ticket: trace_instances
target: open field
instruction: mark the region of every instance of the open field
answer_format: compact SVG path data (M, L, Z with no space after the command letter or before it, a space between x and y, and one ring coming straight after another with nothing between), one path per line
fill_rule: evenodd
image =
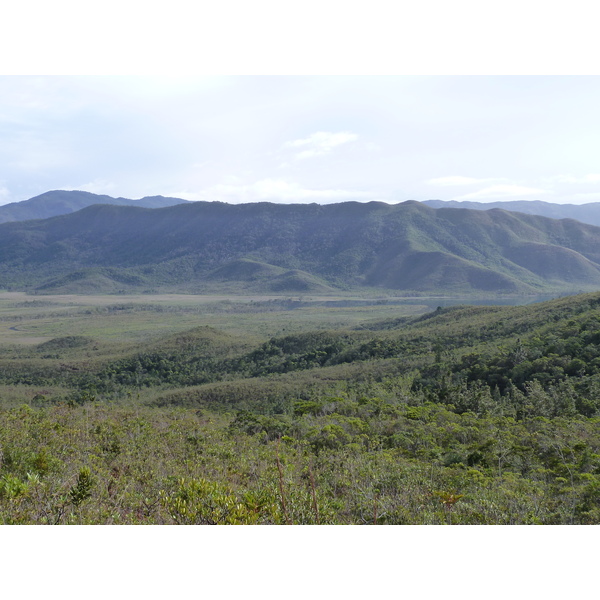
M237 335L241 335L256 339L311 330L354 327L370 321L423 314L440 306L450 306L462 302L480 304L523 304L551 297L533 297L466 300L448 297L396 298L369 298L357 296L197 295L184 294L96 295L32 295L22 292L0 292L0 347L11 345L36 345L63 335L84 335L113 344L145 342L155 338L202 325L210 326Z
M0 347L10 345L36 345L64 335L88 336L100 342L119 344L146 342L155 338L203 325L213 327L233 334L265 339L271 336L308 330L352 327L369 320L421 314L429 309L415 298L415 304L383 304L379 299L368 305L365 299L349 297L231 296L202 296L169 294L147 295L64 295L32 296L19 292L2 292L0 296ZM334 306L338 303L359 304L347 306Z

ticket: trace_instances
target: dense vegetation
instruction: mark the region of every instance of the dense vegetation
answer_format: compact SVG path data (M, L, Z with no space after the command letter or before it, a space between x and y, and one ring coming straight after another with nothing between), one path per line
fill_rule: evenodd
M0 362L0 384L4 399L0 411L0 521L6 523L153 523L576 524L600 523L600 294L596 293L520 307L451 307L424 314L365 321L352 327L294 332L261 340L203 325L111 351L90 335L65 335L30 346L5 347Z
M63 405L34 409L25 406L1 412L0 428L3 447L2 476L0 480L0 518L3 523L54 523L315 524L338 523L373 524L526 524L599 523L600 465L598 419L531 419L519 422L506 417L477 417L470 412L460 415L439 405L409 406L404 403L372 398L355 402L331 398L309 406L300 402L295 416L267 417L244 412L233 416L173 409L123 408L92 404L81 407Z
M433 209L421 203L411 201L399 204L349 202L327 205L281 205L266 203L231 205L218 202L196 202L156 209L97 204L69 214L42 220L0 224L0 285L7 289L60 293L105 293L161 290L209 293L330 293L335 290L408 294L441 293L445 294L474 293L537 294L550 291L576 292L600 287L600 229L571 220L561 221L499 210Z

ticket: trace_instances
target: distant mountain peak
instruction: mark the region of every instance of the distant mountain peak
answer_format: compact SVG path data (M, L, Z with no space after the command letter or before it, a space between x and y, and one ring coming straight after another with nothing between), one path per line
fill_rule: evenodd
M594 202L580 205L572 204L561 204L551 203L539 200L524 200L491 202L457 201L428 200L421 203L433 208L455 208L475 210L486 210L500 209L512 212L517 212L542 216L555 219L563 219L568 218L577 220L583 223L600 226L600 202Z
M76 190L52 190L29 199L0 206L0 223L40 219L44 219L65 214L70 214L94 204L107 204L123 206L135 206L147 208L160 208L189 202L181 199L156 196L147 197L137 200L132 200L124 198L116 198L106 195L100 195L89 192Z

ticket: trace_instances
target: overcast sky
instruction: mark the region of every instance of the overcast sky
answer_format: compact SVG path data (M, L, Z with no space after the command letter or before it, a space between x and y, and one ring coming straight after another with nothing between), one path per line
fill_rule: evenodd
M536 200L578 204L600 200L600 77L596 76L230 76L224 77L0 76L0 204L23 200L53 189L74 189L129 198L160 195L196 200L217 200L234 203L258 201L327 203L346 200L398 202L409 200Z

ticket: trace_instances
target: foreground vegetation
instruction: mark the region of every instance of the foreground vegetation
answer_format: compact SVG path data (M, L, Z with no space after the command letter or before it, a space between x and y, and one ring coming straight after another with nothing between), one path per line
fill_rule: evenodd
M8 326L0 360L0 523L250 524L596 524L600 516L600 294L589 294L528 306L452 307L424 313L424 308L377 305L351 308L299 307L270 300L229 307L227 327L214 327L222 315L214 304L192 309L181 304L159 311L156 304L131 304L119 311L106 306L81 320L83 308L71 306L67 316L57 305L12 303L0 306L0 316ZM18 335L49 333L56 323L73 324L72 335L26 340ZM114 318L130 327L119 335L102 326ZM141 327L151 313L154 327Z
M295 416L266 417L247 413L219 415L192 410L59 405L41 409L24 406L0 412L0 430L3 444L2 475L0 482L0 519L5 523L287 524L353 523L358 524L518 524L597 523L600 517L600 438L597 419L531 419L519 422L507 417L478 417L470 413L460 415L434 404L417 407L374 399L353 402L330 399L319 408L300 405Z

